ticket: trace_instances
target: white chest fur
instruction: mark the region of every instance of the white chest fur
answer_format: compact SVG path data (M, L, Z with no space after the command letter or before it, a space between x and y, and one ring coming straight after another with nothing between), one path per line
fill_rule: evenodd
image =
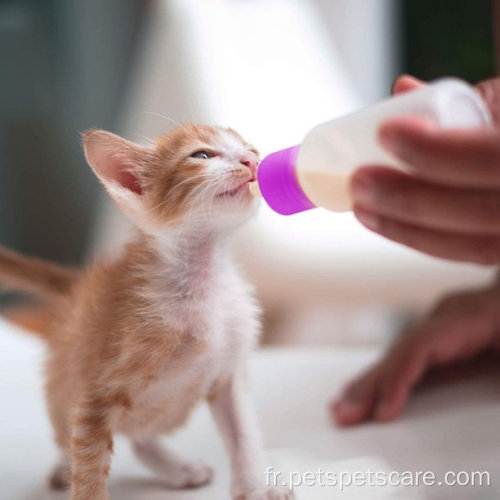
M165 360L165 367L157 378L133 395L132 411L120 416L119 430L130 435L150 433L168 432L183 423L191 410L199 401L205 399L217 382L231 376L236 370L244 369L245 361L256 340L258 332L258 309L255 303L251 287L241 279L226 253L212 254L209 262L197 261L198 268L183 266L175 270L168 266L155 272L150 283L151 289L144 291L144 295L150 297L151 306L164 321L166 330L170 324L189 331L191 339L180 345L172 357Z

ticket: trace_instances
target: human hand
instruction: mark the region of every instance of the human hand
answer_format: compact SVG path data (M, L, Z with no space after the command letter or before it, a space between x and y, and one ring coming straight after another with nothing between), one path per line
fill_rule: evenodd
M447 259L485 264L500 264L500 77L482 82L477 88L493 114L494 126L471 130L438 130L420 119L413 117L392 119L384 123L379 130L380 141L389 150L409 165L408 173L399 172L384 166L369 166L360 168L353 176L351 183L354 214L366 227L390 239L431 255ZM397 93L415 89L425 83L404 75L396 81L393 90Z
M401 412L413 388L426 372L436 367L473 357L481 351L488 349L500 351L500 283L483 290L453 295L447 297L425 318L400 336L381 361L351 382L331 406L332 416L338 424L343 426L357 424L372 418L384 421L393 419Z

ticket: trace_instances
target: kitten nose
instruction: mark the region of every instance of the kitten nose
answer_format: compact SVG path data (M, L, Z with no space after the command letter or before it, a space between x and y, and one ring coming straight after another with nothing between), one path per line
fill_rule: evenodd
M256 178L257 170L257 164L258 160L257 155L254 154L249 152L244 155L240 158L240 163L244 165L249 168L253 178Z

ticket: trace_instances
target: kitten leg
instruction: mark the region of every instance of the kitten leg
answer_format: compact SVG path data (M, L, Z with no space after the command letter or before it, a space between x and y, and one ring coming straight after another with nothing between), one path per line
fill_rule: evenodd
M214 419L224 440L230 457L232 473L232 485L231 492L234 500L287 500L292 498L291 492L284 488L271 488L265 485L265 477L263 464L261 439L254 412L248 396L241 379L226 381L209 400Z
M49 477L49 485L51 489L56 490L63 490L68 489L70 485L71 469L70 464L70 460L66 452L61 452L61 456L59 460L52 471L51 475Z
M70 455L68 450L70 438L68 430L68 425L54 425L55 431L55 439L60 451L60 456L58 461L52 470L48 478L49 487L54 490L64 490L69 489L71 476L71 464ZM62 423L55 418L53 413L51 413L53 423Z
M54 360L50 359L48 366L48 378L46 386L46 398L48 411L54 432L54 439L60 451L60 457L51 472L48 478L50 488L56 490L62 490L69 489L71 472L70 468L71 460L70 462L69 450L71 438L70 433L70 426L67 417L67 396L64 392L64 388L60 381L60 377L54 368Z
M89 399L78 405L73 425L71 447L71 493L70 500L109 500L109 494L107 490L106 482L110 465L110 456L112 449L112 437L109 422L110 405L94 399Z
M200 462L188 462L180 457L172 451L162 445L157 438L149 438L133 441L133 447L136 455L140 461L166 483L170 488L185 488L198 487L209 483L212 477L213 473L212 469Z

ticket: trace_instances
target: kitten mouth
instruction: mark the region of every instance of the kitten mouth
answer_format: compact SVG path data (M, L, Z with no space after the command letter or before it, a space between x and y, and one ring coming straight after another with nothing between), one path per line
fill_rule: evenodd
M250 178L249 180L247 180L243 183L233 189L227 190L216 195L216 198L230 197L234 197L235 196L246 189L247 189L249 193L249 187L251 180Z

